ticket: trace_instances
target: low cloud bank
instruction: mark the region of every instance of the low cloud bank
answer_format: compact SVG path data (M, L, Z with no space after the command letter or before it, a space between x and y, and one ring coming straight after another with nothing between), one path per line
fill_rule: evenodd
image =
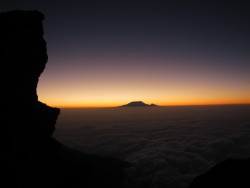
M146 184L153 188L184 188L198 175L205 172L215 164L229 158L244 158L250 156L250 119L248 116L250 108L236 109L232 110L224 109L178 109L172 109L165 108L161 109L132 112L122 109L113 109L108 111L104 109L100 109L95 111L92 109L79 111L69 110L63 110L57 125L57 130L54 136L64 144L89 154L96 154L115 157L133 163L138 170L128 183L130 187L138 187L141 185Z

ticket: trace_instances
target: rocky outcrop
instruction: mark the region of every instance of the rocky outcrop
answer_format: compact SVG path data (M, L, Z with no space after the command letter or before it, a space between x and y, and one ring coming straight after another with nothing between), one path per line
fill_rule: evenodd
M45 67L48 58L46 51L46 43L43 38L43 28L42 24L43 16L41 13L34 11L11 11L13 12L1 13L0 19L1 23L1 61L2 59L1 68L1 77L5 78L3 84L4 82L4 89L6 89L4 93L1 93L8 99L12 99L7 102L14 102L15 104L18 99L18 103L22 102L26 103L32 101L32 102L37 101L36 86L37 88L38 79L40 75L43 71Z
M131 102L125 105L119 106L122 107L146 107L157 106L159 105L154 104L150 104L150 105L145 103L141 101L134 101L132 102Z
M225 188L230 187L240 188L243 187L249 187L250 185L250 180L249 182L250 174L250 160L249 158L247 159L229 159L223 162L216 165L204 174L201 175L195 178L190 185L189 188L202 188L221 187Z
M3 110L1 122L3 128L2 131L5 145L3 153L4 159L2 162L4 165L2 176L4 187L28 188L51 187L101 187L105 186L112 187L121 187L124 176L123 169L129 167L129 163L114 159L97 156L90 156L73 150L62 145L52 137L54 131L57 118L60 112L58 108L50 107L43 103L38 101L36 89L40 74L43 72L48 59L45 40L43 38L43 27L42 22L44 18L43 14L36 11L12 11L0 14L0 23L1 27L0 32L1 41L0 45L1 57L1 106Z

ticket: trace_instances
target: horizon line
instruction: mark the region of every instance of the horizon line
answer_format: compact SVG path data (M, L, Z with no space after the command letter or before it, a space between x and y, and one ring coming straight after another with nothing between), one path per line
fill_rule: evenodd
M220 103L216 104L185 104L169 105L158 105L153 108L160 107L167 107L184 106L222 106L239 105L250 105L250 103L226 103L228 104L223 103ZM48 105L50 106L58 108L112 108L121 107L120 105L118 106L63 106L63 105L61 106L57 105L59 106Z

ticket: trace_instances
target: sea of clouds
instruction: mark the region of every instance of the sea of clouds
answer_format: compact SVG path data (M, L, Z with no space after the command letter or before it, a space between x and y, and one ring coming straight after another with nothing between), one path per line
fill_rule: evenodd
M183 188L188 186L194 177L205 172L214 165L228 158L241 158L250 157L250 105L242 105L240 106L214 106L152 107L146 108L142 107L130 108L94 108L72 109L62 109L61 114L58 120L54 136L64 144L88 154L96 154L104 156L109 156L128 161L135 165L136 170L130 169L129 173L131 176L127 183L128 187L137 187L145 185L151 188Z

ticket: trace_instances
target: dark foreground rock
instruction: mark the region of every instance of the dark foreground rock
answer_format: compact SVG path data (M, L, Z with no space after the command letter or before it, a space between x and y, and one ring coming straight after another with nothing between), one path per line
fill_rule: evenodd
M229 159L223 162L216 165L212 168L206 173L195 178L191 184L190 184L189 188L204 188L221 187L225 188L232 187L237 188L250 187L250 160L249 158L247 159Z
M52 137L54 131L57 118L61 109L50 107L39 101L36 90L39 77L43 71L47 62L47 56L46 43L43 37L43 28L42 21L44 18L42 14L36 11L11 11L0 14L0 23L1 27L0 32L1 41L0 45L1 57L1 67L0 71L1 86L1 90L0 94L1 98L2 116L1 121L3 145L3 152L1 183L2 187L28 188L61 187L85 187L89 188L96 187L112 187L117 188L122 187L122 183L125 177L123 170L131 166L129 163L112 158L89 155L84 154L66 147L61 144Z

